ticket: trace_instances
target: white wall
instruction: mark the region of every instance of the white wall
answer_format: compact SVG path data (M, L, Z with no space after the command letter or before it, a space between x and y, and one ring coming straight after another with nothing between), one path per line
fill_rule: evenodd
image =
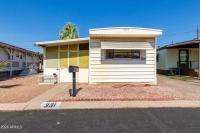
M159 53L159 61L157 63L157 69L164 70L169 70L171 68L175 68L177 67L177 63L179 56L179 49L162 49L164 50L160 50L156 52ZM187 48L185 49L189 49L189 61L192 61L193 62L192 67L194 69L198 68L198 49L196 48Z
M101 40L99 39L91 39L90 42L90 71L89 73L90 83L110 82L130 82L147 83L156 84L156 79L155 56L156 52L154 44L154 42L150 43L153 44L151 50L150 48L146 49L146 62L141 64L133 62L126 63L118 61L117 65L116 63L112 64L112 62L106 63L105 64L102 60L102 55L103 57L101 46Z
M159 54L159 58L157 62L157 69L166 70L167 68L166 63L167 59L166 55L167 55L166 51L167 53L166 49L161 50L157 51L157 54Z

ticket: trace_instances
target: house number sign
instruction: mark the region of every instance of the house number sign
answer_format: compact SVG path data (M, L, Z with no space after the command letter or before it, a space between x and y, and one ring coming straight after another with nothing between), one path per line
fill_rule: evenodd
M61 104L61 102L44 102L41 104L41 108L44 109L48 109L59 108Z

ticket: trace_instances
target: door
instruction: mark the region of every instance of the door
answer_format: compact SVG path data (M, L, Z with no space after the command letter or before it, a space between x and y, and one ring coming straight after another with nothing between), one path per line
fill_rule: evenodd
M179 64L180 74L183 75L187 75L189 71L189 50L187 49L182 49L180 50L179 51Z

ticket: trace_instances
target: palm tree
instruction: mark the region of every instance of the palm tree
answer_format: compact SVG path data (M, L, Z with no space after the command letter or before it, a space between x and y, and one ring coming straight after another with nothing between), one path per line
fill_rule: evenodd
M79 38L79 37L76 26L71 22L68 22L61 31L60 34L60 38L61 40L72 39Z

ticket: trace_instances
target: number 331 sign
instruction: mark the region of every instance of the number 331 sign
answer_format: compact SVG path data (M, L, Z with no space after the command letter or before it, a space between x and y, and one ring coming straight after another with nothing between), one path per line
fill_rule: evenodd
M44 102L41 104L41 108L44 109L50 109L53 108L51 109L55 108L59 108L59 107L61 104L61 102Z

